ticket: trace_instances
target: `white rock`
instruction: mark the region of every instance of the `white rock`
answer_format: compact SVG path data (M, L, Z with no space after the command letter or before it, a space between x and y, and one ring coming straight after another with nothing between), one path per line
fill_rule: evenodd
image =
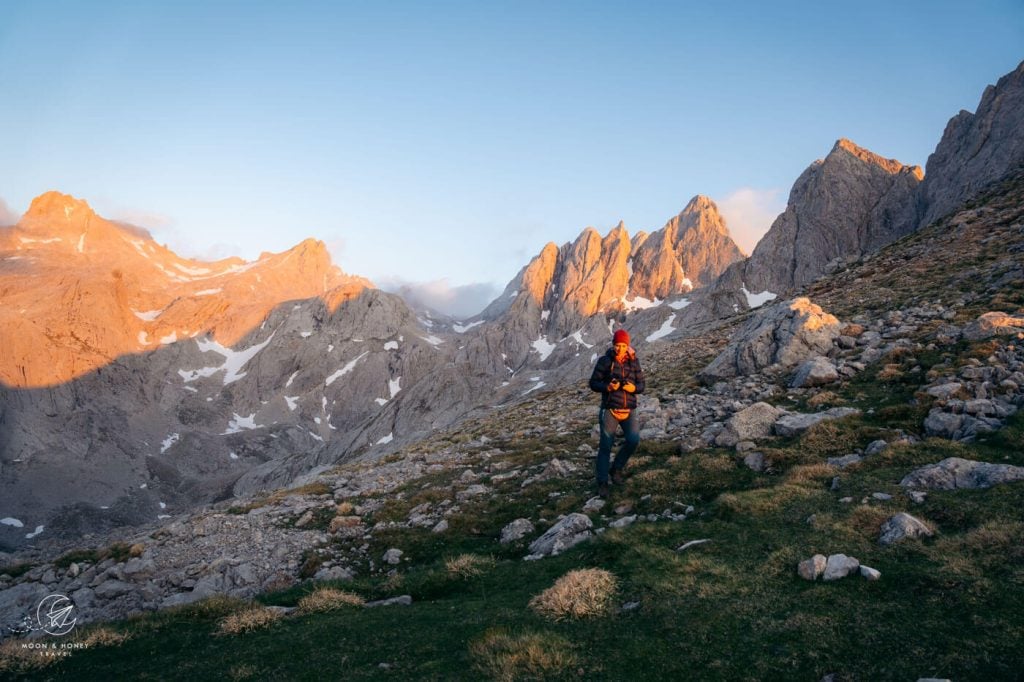
M870 567L863 565L862 564L859 568L860 575L866 579L870 581L876 581L880 579L881 575L880 571Z
M858 570L860 563L857 559L840 553L840 554L829 555L823 575L823 580L828 581L834 581L846 577L851 573Z

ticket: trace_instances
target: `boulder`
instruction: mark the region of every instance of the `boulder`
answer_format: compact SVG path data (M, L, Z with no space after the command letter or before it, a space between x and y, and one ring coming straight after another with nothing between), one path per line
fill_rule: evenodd
M913 471L901 480L900 485L904 487L945 490L983 488L1024 479L1024 467L975 461L952 457Z
M983 314L978 318L964 327L962 333L964 338L970 341L980 341L998 335L1013 335L1024 332L1024 317L1014 317L1003 312L988 312Z
M743 441L753 441L771 436L773 424L781 417L788 413L783 409L764 402L757 402L734 414L726 423L726 429L736 436L736 443Z
M588 516L578 513L572 513L559 521L529 546L530 554L543 556L550 555L556 555L591 537L592 522Z
M820 356L803 362L795 373L790 385L794 388L814 387L828 384L839 380L839 374L835 365L827 358Z
M742 375L749 375L775 364L785 368L794 367L805 360L828 353L833 348L833 340L839 336L840 322L804 296L779 304L761 308L735 333L728 346L700 373L699 378L707 384Z
M901 512L887 520L881 527L881 534L878 542L883 545L890 545L907 538L930 537L935 533L924 523L911 515Z
M823 575L823 580L828 581L834 581L845 577L859 569L860 563L856 558L846 556L845 554L835 554L828 557Z
M842 418L860 413L859 409L846 407L836 407L823 412L815 413L806 413L786 414L775 422L773 426L775 434L784 437L790 437L797 436L813 426L824 421Z
M534 524L529 520L525 518L520 518L511 522L504 527L501 532L500 543L507 544L517 541L529 534L533 533L535 529Z

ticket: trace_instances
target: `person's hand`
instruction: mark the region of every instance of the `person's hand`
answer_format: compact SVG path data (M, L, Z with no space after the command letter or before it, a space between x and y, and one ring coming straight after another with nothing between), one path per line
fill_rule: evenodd
M635 385L631 382L626 382L621 388L628 393L634 393L636 389Z
M619 379L613 379L609 382L608 387L610 391L614 391L619 390L621 385Z

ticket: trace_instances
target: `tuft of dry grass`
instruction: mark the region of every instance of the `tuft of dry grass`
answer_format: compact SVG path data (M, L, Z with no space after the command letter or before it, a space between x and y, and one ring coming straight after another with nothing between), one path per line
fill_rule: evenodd
M470 654L475 660L477 667L487 678L505 682L528 679L549 679L578 664L569 642L563 637L549 633L524 632L519 634L512 634L502 630L492 630L470 644Z
M364 605L364 599L357 594L331 588L320 588L300 599L298 605L301 611L308 613L332 611L347 607L358 607Z
M100 627L89 630L75 640L80 642L89 648L94 647L101 647L116 646L131 638L130 634L114 630L108 627Z
M845 523L851 527L856 533L866 538L877 539L882 525L892 514L892 513L881 508L864 505L859 505L853 509Z
M618 582L614 575L603 569L592 568L572 570L557 580L554 585L530 600L529 605L536 612L555 621L603 616L611 610L612 601L617 590Z
M240 634L266 628L272 625L283 616L278 610L265 607L255 607L233 613L219 621L218 633L226 635Z
M470 554L463 554L456 557L449 558L445 560L445 567L449 574L465 579L481 575L485 570L493 567L496 564L493 558Z
M629 464L631 468L636 467L642 467L648 464L652 461L652 457L648 455L642 455L640 456L635 456L630 459Z
M665 476L670 472L665 469L651 469L638 473L635 477L637 481L645 483L652 483Z
M815 395L808 399L807 404L810 407L815 409L821 406L828 405L832 406L846 404L847 401L832 391L825 390Z
M824 481L832 478L837 473L837 469L833 466L826 463L811 464L795 466L788 471L784 479L786 484L795 485L802 485L810 483L816 486L820 484Z

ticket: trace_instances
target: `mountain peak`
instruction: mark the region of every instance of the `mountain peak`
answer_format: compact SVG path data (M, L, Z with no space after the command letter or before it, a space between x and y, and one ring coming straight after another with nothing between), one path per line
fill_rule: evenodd
M95 212L86 201L55 191L48 191L33 199L28 210L23 217L21 222L31 225L41 221L51 222L55 220L78 221L96 216Z
M861 147L847 138L839 138L827 158L832 158L840 152L845 152L864 162L881 168L891 174L895 174L903 172L908 172L912 174L919 180L923 179L924 174L920 166L908 166L895 159L888 159L876 154L865 148Z

